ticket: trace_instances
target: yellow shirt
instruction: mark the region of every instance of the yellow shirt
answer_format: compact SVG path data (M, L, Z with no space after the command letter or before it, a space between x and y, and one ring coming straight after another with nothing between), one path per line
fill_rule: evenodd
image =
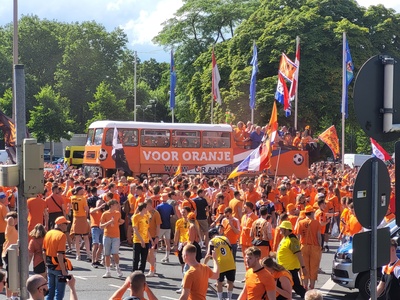
M175 229L175 231L176 235L179 231L179 242L183 243L189 241L189 222L187 221L183 218L176 220Z
M148 229L149 231L149 218L147 214L143 216L139 213L132 216L132 226L137 228L138 232L146 244L147 243L149 242ZM141 241L138 236L134 233L133 239L133 243L141 243Z
M296 235L292 234L288 236L283 238L280 243L277 252L277 262L283 266L288 270L300 269L300 263L295 253L300 252L300 245L299 240L294 236Z
M86 197L82 195L78 196L72 196L71 199L71 204L73 211L74 218L75 217L85 217L87 216L85 208L86 207L88 206Z
M220 272L225 272L231 270L235 270L236 268L235 262L233 256L230 244L229 245L229 240L224 236L217 236L210 240L213 249L214 247L213 251L216 251L218 266L219 264Z

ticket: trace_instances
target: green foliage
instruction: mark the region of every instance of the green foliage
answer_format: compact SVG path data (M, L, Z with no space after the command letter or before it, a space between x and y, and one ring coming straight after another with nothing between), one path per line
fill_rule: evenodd
M58 142L61 138L70 139L69 131L73 131L75 127L74 121L70 119L69 112L69 101L58 94L49 86L45 86L41 90L35 97L38 104L30 112L31 118L27 124L30 130L39 142L52 141Z
M5 115L10 116L12 115L12 102L13 98L12 89L10 88L4 92L4 94L2 98L0 98L0 110L2 110L3 111Z

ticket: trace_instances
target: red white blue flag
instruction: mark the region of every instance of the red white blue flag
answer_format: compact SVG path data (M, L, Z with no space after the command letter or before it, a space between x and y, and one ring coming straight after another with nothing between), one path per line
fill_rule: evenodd
M382 161L386 161L391 159L391 156L385 151L383 147L376 142L373 138L370 138L372 150L372 154L376 157L382 160Z

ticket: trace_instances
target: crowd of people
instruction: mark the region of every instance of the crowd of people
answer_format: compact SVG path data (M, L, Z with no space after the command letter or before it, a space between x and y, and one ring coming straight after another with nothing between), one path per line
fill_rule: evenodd
M322 251L329 251L329 238L333 236L343 242L364 229L357 220L352 202L352 192L357 170L349 167L342 170L337 163L321 162L312 165L308 178L284 177L273 178L263 173L257 176L226 179L222 176L187 175L183 174L169 178L152 177L150 173L146 178L127 177L121 172L117 172L112 178L84 177L80 170L71 169L46 171L44 193L27 200L28 212L29 251L35 276L28 278L27 287L33 299L63 299L67 284L71 290L70 299L78 299L75 287L75 280L71 272L74 260L87 260L93 268L104 268L104 281L112 276L111 270L113 265L119 278L124 277L123 271L130 273L125 282L109 299L122 299L129 287L131 295L127 299L142 299L146 293L148 300L157 299L146 283L146 278L158 276L157 269L156 252L161 251L165 253L162 263L170 263L170 252L177 255L183 274L181 283L177 290L181 299L205 299L209 280L216 280L217 299L232 299L238 261L238 255L242 254L246 273L242 280L244 286L237 299L292 299L292 291L306 299L322 299L321 294L315 290L315 284L321 271L320 264ZM18 233L16 225L17 214L15 210L15 188L0 187L0 240L3 261L7 265L7 251L9 246L17 242ZM119 249L122 242L132 246L132 267L128 270L122 270L119 261ZM389 209L384 221L388 223L394 216L394 192L392 192ZM18 297L7 289L7 298ZM6 284L5 275L0 274L0 283ZM214 268L207 267L211 259ZM224 287L228 288L224 298ZM393 169L389 166L393 179Z

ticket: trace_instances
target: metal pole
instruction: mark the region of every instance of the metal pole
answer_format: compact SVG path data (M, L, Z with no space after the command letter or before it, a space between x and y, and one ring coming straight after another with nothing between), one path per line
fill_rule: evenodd
M377 298L376 283L377 285L377 228L378 224L377 215L379 197L378 186L378 161L374 160L376 161L372 161L372 192L371 215L371 259L370 282L370 294L372 300L376 300Z
M28 299L29 297L25 284L29 274L28 253L28 224L27 220L28 216L27 204L24 197L23 160L23 141L26 136L25 94L25 84L24 65L14 65L14 95L16 106L16 117L15 121L16 127L16 155L19 174L18 199L17 198L18 210L18 233L19 255L19 265L20 275L19 273L20 283L21 299Z
M18 64L18 0L14 0L13 3L13 64L16 65ZM12 106L12 120L15 121L16 106L15 99L15 91L14 89L14 94Z
M251 123L254 124L254 109L251 109Z
M394 58L383 56L382 59L382 63L384 66L384 87L383 96L384 100L383 123L383 132L388 132L392 131L393 121L393 103L394 71L394 66L395 62Z
M346 70L346 61L345 57L346 49L346 34L347 33L343 32L342 47L342 97L342 130L341 135L342 143L341 148L342 170L344 170L344 164L345 144L345 112L344 103L347 92L346 93L347 86L346 81L347 83L346 75L347 77Z
M137 107L136 109L137 101L137 51L134 51L134 121L136 121L137 113Z
M174 123L174 108L171 109L172 119L172 123Z
M212 96L211 107L211 116L210 119L212 125L213 123L213 110L214 100Z
M298 77L300 76L297 76L297 80L295 94L295 108L294 125L296 131L298 127L298 88L299 82ZM299 48L300 42L300 38L298 35L296 38L296 56L297 58L297 53ZM297 73L299 73L299 65L298 68Z

